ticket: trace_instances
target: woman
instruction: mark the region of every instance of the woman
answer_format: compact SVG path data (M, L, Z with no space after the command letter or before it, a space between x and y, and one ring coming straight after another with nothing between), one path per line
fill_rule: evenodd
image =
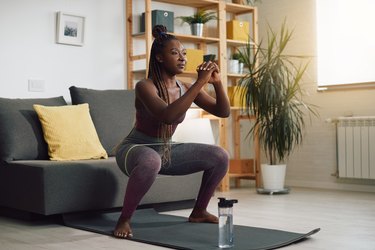
M135 88L136 96L135 104L136 110L136 121L133 129L117 148L116 159L121 170L129 177L122 212L114 231L114 237L127 238L133 236L130 224L131 217L139 203L154 182L157 174L172 175L184 175L200 171L204 171L201 185L194 208L189 218L189 222L197 222L218 223L218 218L207 212L206 208L217 186L227 171L228 165L228 153L218 146L194 143L172 143L170 139L178 124L182 122L187 111L193 102L200 107L210 113L220 117L228 117L230 112L229 102L221 82L219 68L214 62L206 62L197 67L198 77L194 84L181 83L176 79L176 75L182 73L186 64L186 50L174 36L169 34L164 26L156 25L152 32L155 39L152 45L150 58L148 78L137 83ZM216 93L216 99L208 95L202 88L207 84L212 84Z

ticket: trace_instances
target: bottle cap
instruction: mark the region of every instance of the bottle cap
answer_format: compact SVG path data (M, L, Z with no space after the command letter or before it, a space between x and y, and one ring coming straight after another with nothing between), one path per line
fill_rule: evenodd
M225 200L227 199L225 198L220 197L219 199L218 197L219 201L218 206L221 207L233 207L234 202L235 203L238 203L238 200L234 199L229 200Z

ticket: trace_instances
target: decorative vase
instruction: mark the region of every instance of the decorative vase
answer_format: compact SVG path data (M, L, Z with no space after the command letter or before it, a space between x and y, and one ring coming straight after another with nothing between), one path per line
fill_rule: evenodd
M279 191L284 189L285 178L286 168L286 164L274 165L262 164L261 167L262 177L263 183L263 187L265 190L274 191Z
M228 73L237 74L238 74L239 70L239 60L230 59L228 62Z
M203 36L203 23L194 23L190 25L191 29L192 36L193 35L201 37Z
M244 63L243 62L239 62L239 67L238 74L243 74L244 72Z

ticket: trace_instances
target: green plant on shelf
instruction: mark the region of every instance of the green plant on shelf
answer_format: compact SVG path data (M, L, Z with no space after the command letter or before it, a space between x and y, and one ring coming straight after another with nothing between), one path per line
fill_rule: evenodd
M261 0L233 0L233 3L242 4L246 4L250 6L255 6L257 2L258 3L260 3L263 1Z
M198 10L194 15L188 16L180 16L175 18L182 20L182 24L186 22L186 23L191 24L200 23L204 24L212 20L217 20L217 17L215 12L210 12L203 10Z
M236 52L232 54L231 59L234 60L238 60L240 64L241 63L244 63L244 61L240 53L238 52Z

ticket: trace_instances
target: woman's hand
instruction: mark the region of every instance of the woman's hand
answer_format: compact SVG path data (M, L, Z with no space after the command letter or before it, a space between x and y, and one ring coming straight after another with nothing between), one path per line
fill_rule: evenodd
M214 62L213 61L212 65L214 68L213 73L212 71L211 77L208 82L214 85L220 83L221 83L221 78L220 71L218 65Z
M228 117L230 114L230 106L228 98L225 90L221 80L221 77L218 65L215 63L210 61L202 64L197 67L198 76L197 83L204 77L205 83L203 84L209 83L213 86L215 93L215 97L211 96L204 91L204 89L200 89L200 91L194 101L197 105L206 111L216 116L221 117ZM194 89L192 88L200 86L204 86L199 84L198 85L192 84L189 90Z
M216 64L210 61L206 62L203 62L201 65L197 66L196 70L198 73L198 77L197 81L201 81L205 84L209 82L212 77L213 72L216 70Z

